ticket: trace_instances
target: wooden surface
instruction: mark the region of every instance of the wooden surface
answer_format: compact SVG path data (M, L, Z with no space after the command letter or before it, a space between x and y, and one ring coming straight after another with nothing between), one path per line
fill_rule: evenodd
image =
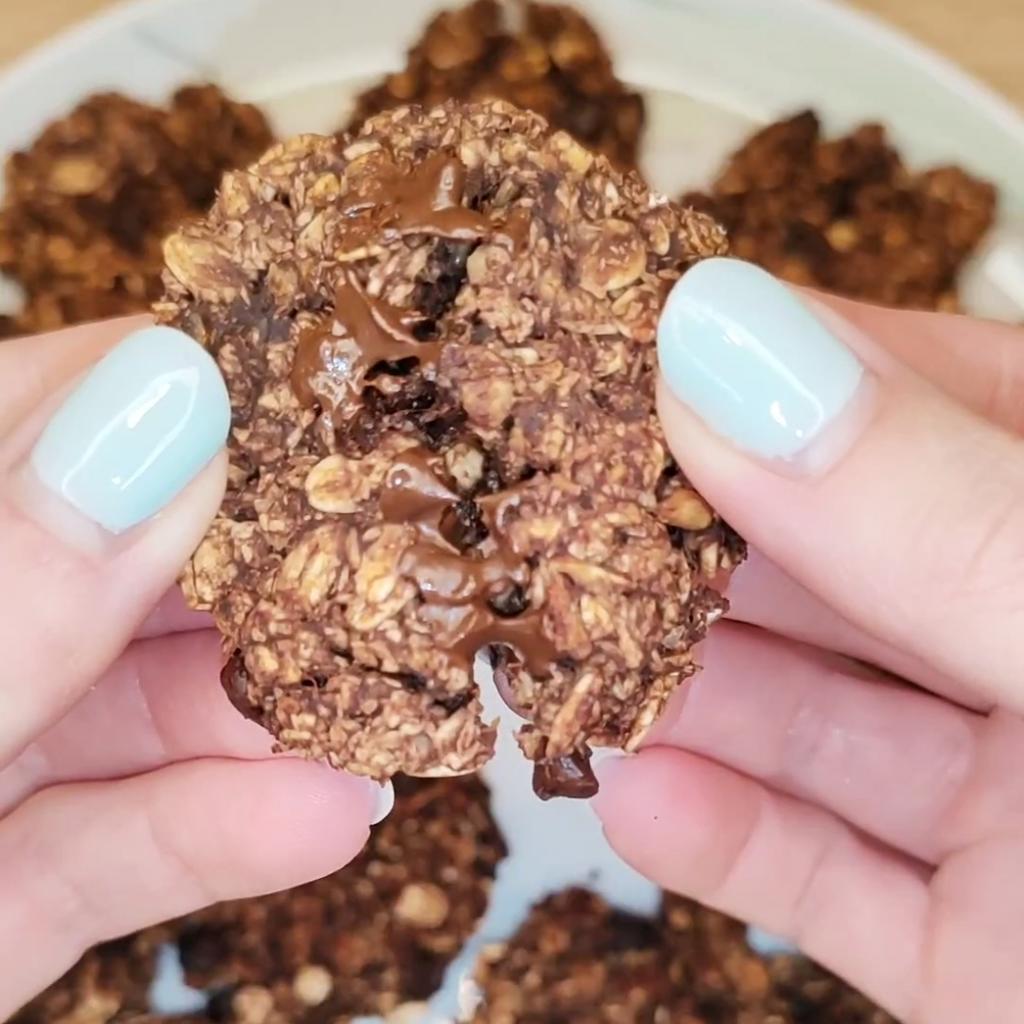
M848 0L855 6L882 17L956 61L1024 108L1024 0ZM112 0L0 0L0 64L6 62L67 26L111 5Z

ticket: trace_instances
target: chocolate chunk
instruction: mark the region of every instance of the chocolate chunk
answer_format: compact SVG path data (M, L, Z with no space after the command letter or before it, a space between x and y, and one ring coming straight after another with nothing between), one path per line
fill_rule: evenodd
M454 547L461 551L465 551L482 543L489 535L482 513L478 505L470 499L460 499L456 504L447 506L441 516L439 529L443 537Z
M587 799L598 793L598 781L591 767L589 752L574 752L566 755L538 760L535 764L533 775L533 788L536 795L544 801L556 797L563 797Z
M262 721L262 716L258 708L253 705L248 696L249 678L242 653L236 650L222 668L220 676L221 684L233 706L247 718L258 723Z
M489 603L492 610L498 615L504 618L512 618L522 614L529 608L529 598L527 593L521 585L516 583L512 583L503 590L490 596Z

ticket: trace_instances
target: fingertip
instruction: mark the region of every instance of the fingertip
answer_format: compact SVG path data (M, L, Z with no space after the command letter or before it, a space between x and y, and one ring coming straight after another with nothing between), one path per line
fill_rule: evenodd
M256 838L267 874L267 889L282 888L318 878L342 867L357 855L368 839L371 823L377 812L380 786L372 781L332 769L320 763L285 757L238 766L244 777L245 798L231 810L235 822Z
M663 309L658 332L658 358L662 376L674 396L700 417L706 427L743 451L766 460L790 460L806 450L828 424L840 416L860 387L866 371L854 352L791 288L755 265L733 258L715 258L696 263L674 286Z
M593 767L601 788L592 803L600 816L614 822L627 819L633 824L654 823L663 817L666 808L678 813L703 815L703 795L709 783L706 770L715 767L698 756L679 750L655 746L633 753L600 759Z
M723 864L729 864L749 833L751 820L756 816L750 783L700 756L664 747L653 747L639 753L602 761L595 768L601 788L591 803L613 848L633 867L665 888L691 893L707 892L719 883Z
M249 897L290 888L324 876L342 868L358 855L368 838L379 787L375 783L299 758L282 757L258 761L198 761L160 770L161 788L151 790L163 805L150 812L167 847L179 851L178 859L204 878L207 890L217 894L217 900ZM196 828L205 830L205 834L193 834Z

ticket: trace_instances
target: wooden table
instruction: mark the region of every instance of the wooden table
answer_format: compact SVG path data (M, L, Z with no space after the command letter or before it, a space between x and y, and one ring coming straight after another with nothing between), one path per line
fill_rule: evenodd
M880 16L915 36L956 61L1024 107L1024 2L1020 0L848 0L854 5ZM5 10L0 11L0 65L70 24L111 5L112 0L0 0Z

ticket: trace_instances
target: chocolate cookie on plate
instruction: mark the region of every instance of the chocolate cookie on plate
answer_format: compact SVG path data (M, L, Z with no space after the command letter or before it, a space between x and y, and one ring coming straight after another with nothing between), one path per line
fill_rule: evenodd
M367 118L382 111L413 102L428 107L447 100L472 101L498 98L543 115L554 127L567 131L591 150L604 154L620 167L636 167L645 119L644 98L618 80L604 42L589 21L571 6L528 2L511 4L492 0L476 0L464 6L441 12L432 19L408 54L406 66L358 96L348 129L358 129Z

